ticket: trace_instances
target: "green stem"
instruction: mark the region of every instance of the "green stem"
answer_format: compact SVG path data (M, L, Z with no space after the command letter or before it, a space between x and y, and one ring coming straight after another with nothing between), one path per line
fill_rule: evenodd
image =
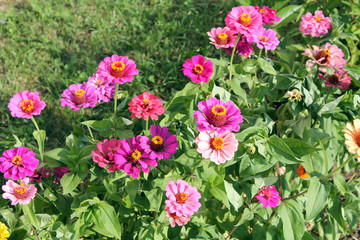
M95 140L93 136L93 134L91 129L87 124L87 127L89 131L90 135L92 139L92 141L96 141Z
M146 120L146 126L145 135L148 135L148 124L149 120L150 119Z
M241 37L241 35L239 34L234 46L231 57L230 64L230 72L229 81L233 80L232 79L232 72L233 68L232 67L233 63L233 59L236 49L236 47Z
M114 110L113 119L115 131L117 130L116 111L117 113L117 99L118 91L119 83L116 83L116 85L114 97Z
M330 177L342 168L352 160L355 156L354 154L351 154L349 158L337 168L327 175L321 179L321 182L325 181L326 179Z
M262 50L261 48L257 59L259 62L260 57L261 59Z
M105 201L108 195L108 191L106 191L103 201Z
M279 184L279 193L281 198L283 197L282 188L282 184L280 172L279 162L276 162L276 166L278 178Z
M32 115L32 118L31 119L35 126L38 132L40 132L39 126L38 125L36 121Z

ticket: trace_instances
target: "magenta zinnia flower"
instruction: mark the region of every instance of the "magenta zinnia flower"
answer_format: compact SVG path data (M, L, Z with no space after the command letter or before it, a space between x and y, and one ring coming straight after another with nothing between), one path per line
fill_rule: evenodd
M259 6L255 6L255 8L262 16L262 23L265 25L270 24L268 25L273 25L274 23L274 21L280 21L281 19L280 17L276 16L276 12L278 12L274 9L271 9L267 6L263 6L261 9Z
M279 44L280 43L276 35L276 33L275 31L271 29L267 29L263 28L264 29L260 30L260 34L256 36L255 35L253 36L248 37L249 40L256 43L258 48L261 49L266 48L264 49L271 50L275 50L276 48Z
M157 162L155 159L151 159L149 154L145 153L143 149L142 149L140 145L143 140L141 139L147 137L138 135L139 136L128 139L121 140L121 145L118 149L114 156L114 162L118 165L118 169L125 171L128 175L132 175L133 178L138 178L141 170L146 173L150 171L149 166L157 166Z
M35 158L36 154L29 149L24 147L19 147L17 148L13 148L6 151L3 154L0 158L0 170L4 175L5 178L10 178L10 176L13 180L17 180L20 178L24 178L28 176L32 176L35 170L39 164L39 160Z
M61 179L65 174L70 172L68 168L69 167L56 167L54 170L54 177L58 179L54 180L55 185L56 184L60 184L60 181Z
M130 116L133 118L142 118L147 121L150 116L153 120L157 120L159 114L159 116L163 114L165 110L162 103L159 98L150 93L146 92L143 93L133 98L129 104L129 108L128 108L131 113L134 113Z
M134 61L130 59L126 56L125 57L114 54L110 57L107 57L99 64L97 74L99 74L100 78L104 81L115 83L123 84L126 82L130 82L133 80L134 76L139 74L139 72L136 68L136 65Z
M72 108L73 112L78 110L82 107L86 108L89 107L95 107L95 106L97 102L97 95L95 91L95 88L85 82L84 84L74 84L70 85L68 89L64 90L62 94L61 93L62 98L60 99L62 108L63 107L67 106L71 108Z
M20 92L14 95L10 100L8 107L11 112L12 117L24 118L28 119L32 118L33 115L40 115L41 111L45 108L46 104L45 102L40 100L39 93L37 92L30 92L27 90L22 91L24 92Z
M230 100L225 103L221 100L216 99L215 97L211 97L211 98L205 101L201 101L197 104L200 111L195 111L193 115L195 119L197 119L196 123L198 124L197 128L201 131L209 130L213 129L220 133L224 133L226 130L238 132L240 128L239 124L243 122L243 118L242 118L240 109L236 107L234 103Z
M197 138L194 140L197 145L197 150L204 158L208 158L212 161L218 165L232 159L238 147L238 141L233 133L226 131L220 134L213 130L205 130L207 131L200 132Z
M166 205L170 214L174 214L179 217L187 216L189 217L193 215L194 213L198 211L201 206L199 200L201 196L196 187L192 187L185 181L177 178L177 184L173 181L171 179L166 187L166 195L168 199L165 202Z
M150 154L150 158L152 159L156 159L160 160L166 158L164 159L169 159L171 158L171 154L175 154L177 150L177 146L180 144L177 141L177 137L169 132L167 127L161 127L157 125L152 125L150 128L151 136L152 134L152 139L146 138L142 138L141 141L141 146L147 154Z
M330 86L336 87L340 89L348 89L351 83L351 77L347 75L347 72L342 69L338 69L337 71L336 69L332 75L328 75L327 73L324 75L320 73L319 72L319 77L324 80L325 80L325 85L329 87Z
M194 56L190 59L187 59L183 65L183 69L182 70L184 75L190 78L192 82L198 83L203 82L207 83L213 72L213 64L211 60L205 60L204 56L200 55L196 55L198 56Z
M234 7L228 14L225 20L226 25L233 31L236 33L244 34L247 35L251 35L256 33L262 26L262 17L260 13L252 6L237 6L239 7Z
M210 44L214 44L217 49L221 48L225 48L234 47L236 40L237 37L235 36L231 30L227 27L223 28L219 27L217 28L212 28L209 33L208 31L207 33L210 38L211 41Z
M185 225L190 221L190 217L185 215L181 216L177 216L176 213L172 213L169 211L169 207L167 207L165 208L166 214L166 218L167 216L171 224L171 227L175 227L176 225L181 226Z
M299 30L305 34L305 35L309 35L309 34L313 37L319 37L328 33L329 32L327 31L332 29L331 21L329 17L324 16L322 11L320 10L315 11L314 17L313 15L309 12L302 16L302 21L301 21Z
M94 74L93 76L88 78L87 84L95 88L95 92L97 96L97 103L100 103L101 101L108 102L114 97L115 89L116 85L114 83L106 81L101 80L100 76L98 74Z
M37 191L37 188L33 185L28 186L29 180L29 178L24 178L23 180L22 178L20 185L11 180L8 180L5 185L2 186L2 190L5 192L2 194L2 198L12 200L11 205L15 205L19 203L19 204L24 205L29 204L32 198L33 199L34 198Z
M268 206L275 208L276 207L279 205L279 202L281 198L274 185L269 185L271 186L265 186L261 188L257 196L255 196L263 205L266 208Z
M103 168L107 167L109 165L108 169L106 169L110 172L114 172L118 167L118 166L114 161L114 153L116 153L118 148L121 146L121 140L112 139L110 140L105 139L104 142L101 142L97 143L97 147L98 151L94 150L90 153L93 157L93 161L98 163L99 166Z
M238 42L238 43L236 46L235 55L237 54L246 58L250 56L253 52L253 49L251 45L252 41L249 41L253 39L250 36L246 37L247 36L243 35ZM233 47L230 47L223 50L231 56L233 49ZM237 38L237 35L234 37Z

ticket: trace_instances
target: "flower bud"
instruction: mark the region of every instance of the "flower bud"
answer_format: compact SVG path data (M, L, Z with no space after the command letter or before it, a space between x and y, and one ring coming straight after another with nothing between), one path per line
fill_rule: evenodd
M252 154L254 154L256 151L256 147L253 145L247 148L247 153Z
M285 166L281 166L279 169L279 172L280 176L284 174L285 174L286 170ZM275 172L275 176L278 176L277 171Z

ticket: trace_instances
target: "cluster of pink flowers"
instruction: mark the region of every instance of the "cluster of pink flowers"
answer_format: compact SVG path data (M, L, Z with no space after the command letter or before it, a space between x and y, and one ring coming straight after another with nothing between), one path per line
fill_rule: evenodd
M316 10L314 16L309 12L302 16L302 21L301 21L299 30L305 34L306 35L310 35L313 37L319 37L327 34L329 30L333 29L332 28L331 21L329 17L324 16L322 11L320 10Z

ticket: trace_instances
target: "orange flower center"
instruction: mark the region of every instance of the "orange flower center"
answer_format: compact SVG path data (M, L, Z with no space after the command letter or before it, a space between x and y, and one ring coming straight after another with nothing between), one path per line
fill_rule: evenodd
M27 197L27 188L24 184L20 184L20 186L16 187L14 191L15 192L14 194L17 199L23 199Z
M33 101L28 99L29 100L26 100L22 101L20 106L22 111L25 113L31 113L34 109L34 105Z
M216 43L220 45L222 45L227 44L228 40L228 35L225 33L222 33L218 34L218 35L216 39Z
M78 105L85 103L86 103L87 100L85 94L85 90L81 89L78 89L75 91L74 102L77 106Z
M216 137L211 140L211 144L210 144L212 149L217 150L219 150L223 148L225 142L223 138L217 137Z
M218 127L223 126L226 122L226 110L225 106L221 105L216 105L214 106L213 106L209 115L209 121L213 126Z
M111 75L117 78L120 78L124 76L125 74L125 64L121 61L115 61L117 62L113 62L111 66Z
M263 14L267 14L267 10L261 9L260 9L259 13Z
M134 163L136 163L141 157L141 152L137 150L133 151L131 154L133 164Z
M244 27L248 27L250 24L252 19L250 14L246 13L243 13L243 15L242 13L238 22L244 26Z
M269 189L263 189L263 196L265 199L269 199L271 197L271 193Z
M187 193L178 193L175 195L177 203L182 204L184 204L186 202L187 198L188 198Z
M211 112L215 115L220 115L218 116L226 115L226 110L225 106L221 105L215 105L214 107L213 105Z
M317 22L319 22L323 19L321 17L317 16L316 19Z
M12 159L12 163L13 163L18 166L20 166L22 162L22 158L19 156L14 156Z
M155 136L154 139L153 137L151 141L156 145L162 145L163 143L163 139L159 136Z
M260 39L261 40L259 41L266 42L270 39L268 37L264 36L260 36L259 40Z
M195 65L195 67L193 68L193 72L198 75L202 73L204 69L203 66L202 66L199 64Z
M101 85L102 81L101 80L97 80L99 81L96 81L96 85L98 86Z

